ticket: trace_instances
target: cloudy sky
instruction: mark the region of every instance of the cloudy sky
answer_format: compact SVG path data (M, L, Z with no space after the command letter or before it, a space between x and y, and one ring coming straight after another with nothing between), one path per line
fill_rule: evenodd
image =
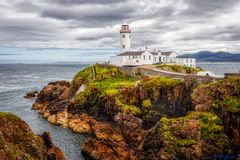
M237 52L240 51L240 0L120 0L25 0L0 0L0 47L25 47L48 48L110 48L117 49L119 46L119 29L121 24L126 23L131 24L132 34L132 48L137 49L147 46L164 50L173 50L181 52L190 52L204 50L219 51L217 50Z

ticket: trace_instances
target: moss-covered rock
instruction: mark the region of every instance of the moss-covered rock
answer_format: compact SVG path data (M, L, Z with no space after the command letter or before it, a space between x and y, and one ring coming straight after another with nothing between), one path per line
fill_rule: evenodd
M214 114L205 112L193 112L184 117L176 118L169 119L165 117L162 118L148 135L143 145L143 149L145 149L147 154L153 152L156 157L161 156L167 157L171 159L198 159L204 156L208 156L214 154L227 154L232 152L228 150L230 144L227 136L225 135L221 119ZM148 159L147 156L146 154L145 158Z
M167 114L170 116L175 116L182 115L186 114L188 110L191 110L191 102L188 100L191 100L190 95L191 89L186 87L186 86L182 81L174 79L163 77L152 77L140 78L142 79L131 77L121 72L117 68L110 66L102 65L95 65L95 70L96 78L88 81L88 83L84 91L77 94L75 98L76 102L75 107L83 108L89 112L87 113L96 114L106 115L109 117L113 117L116 113L120 112L134 115L144 119L142 120L146 121L146 123L151 125L155 123L160 119L162 115ZM85 69L83 73L79 74L78 72L77 76L85 76L85 77L77 77L80 78L87 78L86 74L86 70L90 72L90 69ZM189 104L189 108L183 109L179 108L183 105L186 105ZM169 106L173 109L169 113ZM70 110L74 110L73 108Z
M50 156L54 156L56 160L61 160L65 159L63 153L56 147L51 143L47 144L45 140L40 136L33 133L27 124L18 117L10 113L8 113L0 112L0 158L3 159L15 160L16 159L37 160L45 160L49 159ZM48 152L53 149L55 149L54 152Z
M225 99L221 101L216 101L213 105L212 109L217 112L218 110L223 109L232 113L240 113L240 97L233 97L235 96L231 97Z
M196 88L193 93L192 96L193 101L195 108L195 110L212 112L216 114L222 119L224 127L225 132L228 136L231 142L231 147L230 147L233 151L233 152L238 154L240 150L240 118L239 109L240 103L239 99L240 95L240 77L234 77L226 79L225 79L214 82L206 85L202 85Z

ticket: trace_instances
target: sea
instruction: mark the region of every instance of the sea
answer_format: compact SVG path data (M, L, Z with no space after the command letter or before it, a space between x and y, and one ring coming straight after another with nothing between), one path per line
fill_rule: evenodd
M81 153L80 147L82 143L86 137L83 135L77 134L68 129L53 125L49 123L44 119L35 111L30 109L35 99L24 99L23 97L27 92L31 91L40 90L46 85L50 82L54 81L63 80L71 80L74 75L80 70L89 65L89 63L76 64L68 62L69 63L35 64L18 64L14 63L8 64L0 64L0 112L10 112L16 114L29 124L29 125L35 133L40 134L46 131L50 132L53 141L56 145L62 149L67 159L72 160L82 160L87 159ZM219 62L211 63L205 62L203 63L198 63L197 66L199 66L206 70L208 70L218 75L222 75L227 72L228 73L239 72L240 68L240 62L236 63L227 63Z

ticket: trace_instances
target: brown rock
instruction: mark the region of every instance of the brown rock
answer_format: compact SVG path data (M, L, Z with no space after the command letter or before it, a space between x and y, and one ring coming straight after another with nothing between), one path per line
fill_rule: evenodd
M47 118L47 119L50 123L55 124L56 124L57 120L56 115L52 115Z
M38 91L33 91L35 92L30 92L25 95L24 98L36 98L38 94Z
M124 142L124 138L121 132L120 128L112 128L108 123L104 123L98 122L93 126L93 130L95 135L97 139L110 141L111 142Z
M46 146L47 146L48 158L51 159L61 160L65 160L65 158L63 152L57 147L53 144L50 136L50 133L46 132L45 131L42 135L44 141Z
M94 159L99 160L121 160L137 160L137 158L134 151L130 148L125 145L126 144L120 143L121 144L114 142L116 143L109 143L109 142L88 138L83 144L81 148L83 153L84 153L88 155Z
M38 160L45 160L49 159L53 154L54 156L55 157L51 160L65 160L64 155L62 151L52 143L51 139L49 134L44 133L43 136L41 136L34 134L26 123L16 116L9 113L6 113L0 112L0 159L3 160L33 160L31 159Z
M140 149L141 147L141 145L146 135L147 131L142 128L142 120L138 118L131 115L130 115L123 113L118 113L118 114L114 116L114 121L118 123L120 125L121 129L122 132L124 136L128 142L129 144L134 145Z
M90 139L85 140L81 148L82 152L88 155L94 159L97 160L119 160L119 159L115 154L114 150L108 146L102 141L94 140L96 139L92 139L88 138Z
M96 123L96 120L90 116L84 113L80 113L79 115L69 115L68 121L68 125L70 129L71 129L75 132L80 133L90 133L94 130L92 130L92 126Z

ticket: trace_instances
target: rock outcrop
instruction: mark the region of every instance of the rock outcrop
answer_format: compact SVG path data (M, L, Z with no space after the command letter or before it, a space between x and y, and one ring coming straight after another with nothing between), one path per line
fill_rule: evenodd
M32 98L36 98L38 94L38 91L32 91L34 92L29 92L23 97L26 98L30 98L28 99Z
M191 79L183 81L164 77L143 77L139 75L132 77L122 73L115 67L107 65L96 65L93 67L88 67L76 74L71 83L64 81L50 83L39 93L36 101L33 105L33 109L38 110L39 113L51 123L72 129L74 132L92 135L82 145L82 151L94 159L117 159L121 160L130 159L198 159L215 154L239 154L239 114L236 106L234 109L218 104L223 100L230 97L239 97L239 80L222 80L212 84L206 85L202 85L193 91L197 83Z
M232 144L231 147L235 154L240 152L240 78L238 77L233 77L233 78L222 80L217 82L202 86L199 87L195 90L194 91L192 95L193 101L195 108L195 110L200 111L206 111L213 112L219 116L223 121L224 128L226 133L230 139Z
M41 136L34 134L26 123L16 116L9 113L0 112L0 159L3 160L14 160L18 159L37 160L65 160L64 155L61 150L52 143L49 133L44 132Z
M141 158L144 159L173 159L180 160L184 159L187 160L202 159L200 158L212 159L213 154L223 155L226 154L232 154L233 152L229 150L230 146L229 140L225 134L223 128L221 124L221 119L215 115L210 113L198 112L193 112L184 117L168 119L169 118L164 117L153 127L147 136L144 142L143 147L144 152Z

